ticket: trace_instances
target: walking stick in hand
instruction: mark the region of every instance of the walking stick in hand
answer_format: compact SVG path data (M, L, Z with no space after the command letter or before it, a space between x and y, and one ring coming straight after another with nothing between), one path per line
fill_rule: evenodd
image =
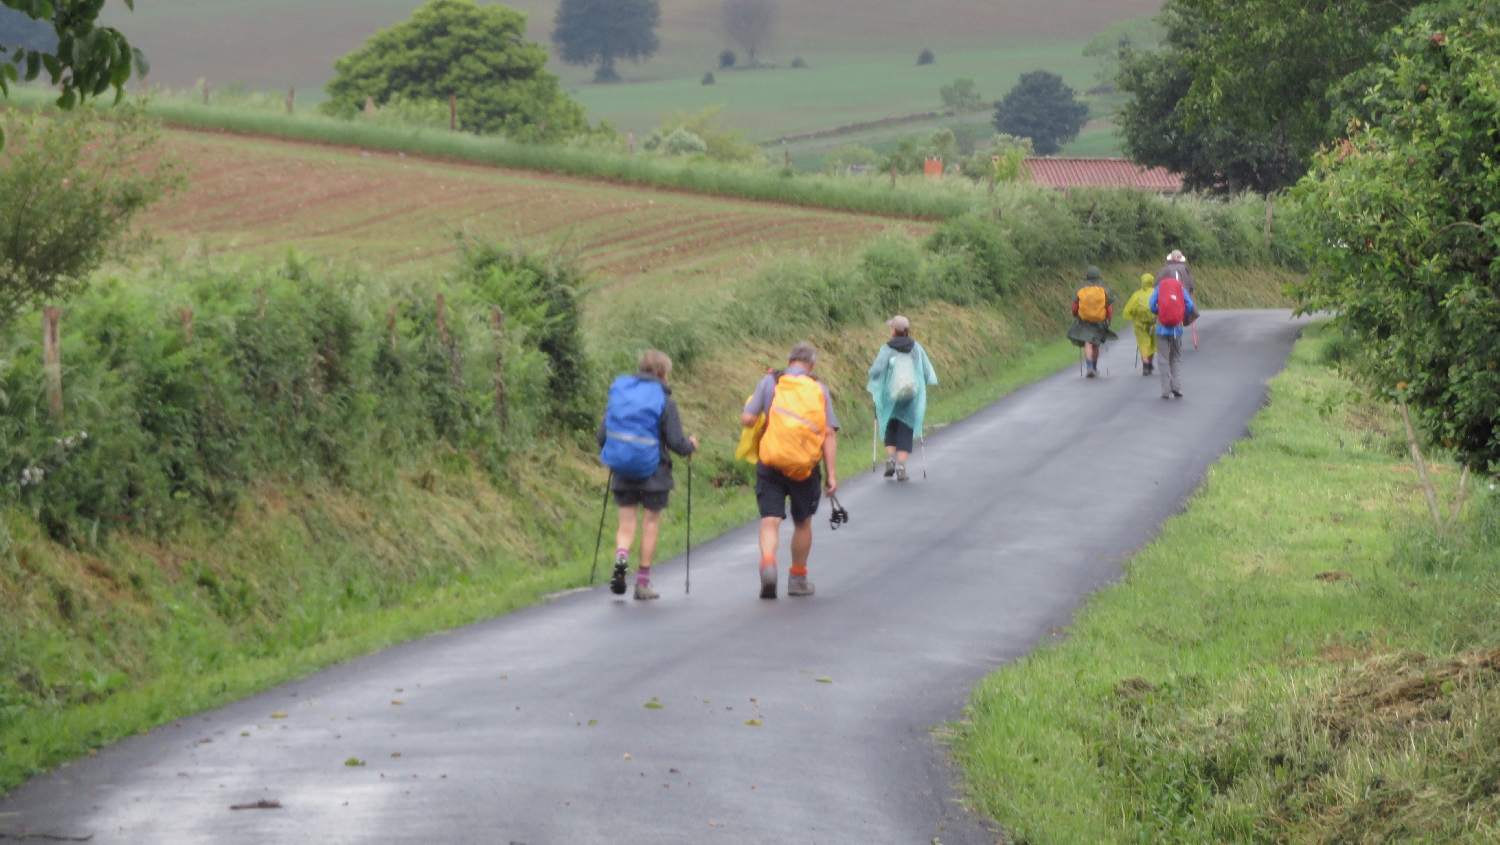
M612 470L605 487L598 532L596 539L596 549L590 574L589 585L594 583L597 564L597 560L602 542L602 534L609 496L609 491L612 480Z
M693 465L692 456L687 457L687 474L688 478L687 491L687 519L685 556L686 560L686 572L685 593L690 594L691 552L692 485L693 473Z

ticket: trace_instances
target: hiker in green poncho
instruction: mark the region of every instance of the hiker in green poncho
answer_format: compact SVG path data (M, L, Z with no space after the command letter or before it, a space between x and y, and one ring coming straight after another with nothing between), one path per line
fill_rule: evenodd
M908 479L906 464L915 439L921 438L926 406L926 386L938 384L937 376L924 349L909 336L910 322L906 317L897 315L886 323L892 330L892 338L881 350L869 371L867 389L874 399L878 430L883 431L887 455L884 476L903 482Z

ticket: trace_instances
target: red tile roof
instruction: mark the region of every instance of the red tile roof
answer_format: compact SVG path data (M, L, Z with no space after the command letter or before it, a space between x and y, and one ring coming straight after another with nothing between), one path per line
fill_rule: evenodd
M1131 187L1145 190L1176 193L1182 190L1182 175L1170 172L1161 167L1147 168L1139 166L1124 158L1090 158L1033 157L1025 159L1025 165L1030 171L1033 183L1040 186L1061 189L1071 187Z

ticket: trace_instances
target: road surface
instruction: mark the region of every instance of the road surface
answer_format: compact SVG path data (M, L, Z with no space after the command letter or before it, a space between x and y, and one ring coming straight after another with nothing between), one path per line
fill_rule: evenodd
M0 801L0 833L88 837L94 845L222 843L467 843L545 845L600 843L991 843L996 838L957 803L956 774L931 728L960 717L971 683L1057 633L1086 594L1116 578L1120 563L1183 505L1208 467L1243 434L1300 328L1285 311L1206 313L1199 324L1203 347L1185 352L1185 399L1161 402L1156 380L1135 373L1128 330L1106 363L1111 375L1086 382L1074 370L1040 381L929 437L926 480L916 455L910 484L889 483L868 474L848 480L840 497L853 520L834 534L820 511L811 569L816 597L759 601L753 527L733 531L695 550L691 595L684 595L680 558L656 568L662 599L646 604L615 598L603 588L571 593L544 605L386 650L123 742L31 782ZM843 448L860 450L864 432L847 432ZM277 809L229 809L260 801L280 803Z

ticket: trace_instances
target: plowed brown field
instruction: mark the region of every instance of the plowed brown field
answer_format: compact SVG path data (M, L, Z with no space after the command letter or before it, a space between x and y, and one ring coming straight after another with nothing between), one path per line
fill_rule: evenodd
M242 256L275 260L291 246L308 255L404 274L441 273L451 265L457 232L576 254L599 288L616 292L647 281L667 289L683 286L699 290L751 274L765 263L791 254L850 255L885 232L923 232L929 227L904 221L691 194L317 144L199 132L170 131L164 145L189 165L189 188L151 212L146 222L174 253L183 255Z

